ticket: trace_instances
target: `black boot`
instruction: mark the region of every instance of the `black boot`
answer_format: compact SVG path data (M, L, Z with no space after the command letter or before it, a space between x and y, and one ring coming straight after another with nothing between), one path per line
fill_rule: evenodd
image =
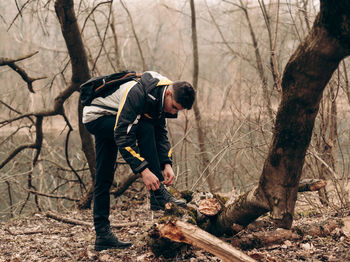
M124 249L129 247L133 244L129 242L125 242L118 240L118 239L113 233L110 228L109 228L104 231L104 232L96 234L95 249L96 251L100 251L108 249Z
M150 191L151 196L150 199L150 209L153 210L164 210L165 208L165 204L169 202L171 202L181 207L186 207L186 203L182 201L177 199L169 192L167 190L163 184L161 184L158 190L154 191Z

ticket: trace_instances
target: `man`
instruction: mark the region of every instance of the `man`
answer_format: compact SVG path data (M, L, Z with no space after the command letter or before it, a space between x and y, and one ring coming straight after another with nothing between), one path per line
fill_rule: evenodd
M109 218L110 202L110 190L113 180L118 149L123 157L130 166L134 173L141 173L143 181L150 192L150 210L163 210L166 202L172 202L180 206L187 206L184 202L176 199L167 191L164 185L171 185L174 181L175 177L172 165L171 147L167 137L166 122L165 117L177 117L177 112L184 109L191 109L195 98L195 91L189 82L179 81L173 82L156 72L149 71L142 74L138 81L130 81L121 85L115 92L105 97L98 97L93 100L90 106L85 106L83 110L83 121L88 131L95 136L96 158L96 179L94 187L94 200L93 213L96 235L95 250L99 251L111 248L128 248L132 243L120 241L111 231Z

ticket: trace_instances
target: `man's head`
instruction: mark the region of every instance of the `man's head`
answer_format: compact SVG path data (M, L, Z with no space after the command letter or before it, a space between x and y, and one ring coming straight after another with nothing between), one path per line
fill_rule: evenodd
M165 92L164 105L164 112L172 114L176 114L179 111L185 109L191 109L195 99L195 91L190 83L183 81L175 81L173 84L169 85L169 86Z

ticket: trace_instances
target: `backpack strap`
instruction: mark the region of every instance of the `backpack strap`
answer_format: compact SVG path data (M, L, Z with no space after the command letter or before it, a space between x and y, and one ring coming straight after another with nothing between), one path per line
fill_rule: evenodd
M109 110L111 110L117 112L118 112L118 108L115 108L104 105L95 104L91 103L90 106L94 106L102 108Z

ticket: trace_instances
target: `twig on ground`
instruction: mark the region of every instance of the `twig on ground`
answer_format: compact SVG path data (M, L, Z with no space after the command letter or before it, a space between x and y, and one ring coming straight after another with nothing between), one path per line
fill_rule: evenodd
M93 223L89 222L87 222L75 219L67 218L59 215L49 211L45 213L45 216L54 219L58 221L70 224L87 226L92 227L93 227ZM111 227L114 228L131 227L136 226L140 226L144 223L140 222L127 222L125 223L111 224Z

